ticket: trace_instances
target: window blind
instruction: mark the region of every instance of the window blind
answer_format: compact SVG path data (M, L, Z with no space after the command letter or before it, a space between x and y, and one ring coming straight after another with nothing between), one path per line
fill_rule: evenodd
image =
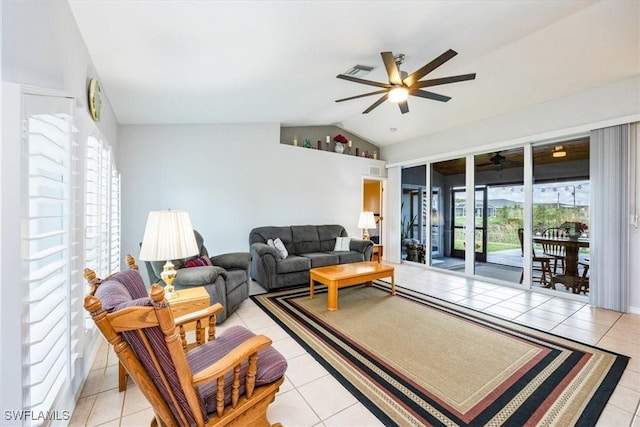
M70 302L68 290L71 279L71 261L72 249L70 243L71 140L70 135L71 116L67 113L39 113L34 101L28 108L24 124L25 146L24 155L27 193L23 209L23 270L27 304L23 319L23 335L24 355L23 374L25 394L25 408L37 412L51 409L62 387L69 379L71 354L69 343L70 323L69 312ZM67 99L60 101L69 108ZM40 423L32 420L33 425Z

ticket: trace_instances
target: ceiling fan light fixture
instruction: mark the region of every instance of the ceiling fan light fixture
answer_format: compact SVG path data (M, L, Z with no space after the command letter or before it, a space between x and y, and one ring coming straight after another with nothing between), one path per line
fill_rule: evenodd
M565 157L567 154L562 145L558 145L560 146L555 146L552 155L554 158L558 158Z
M399 103L407 100L409 92L407 88L402 86L397 86L393 88L388 92L388 100L395 103Z

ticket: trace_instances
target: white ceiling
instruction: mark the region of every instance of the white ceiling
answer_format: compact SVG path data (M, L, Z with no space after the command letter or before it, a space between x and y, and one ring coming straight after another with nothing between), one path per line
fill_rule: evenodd
M69 2L106 94L120 124L208 123L253 123L278 122L285 126L336 125L381 145L396 143L636 76L640 70L638 17L629 17L629 10L638 14L638 2L588 1L332 1L105 1L73 0ZM477 72L476 80L428 88L434 92L453 97L448 104L410 96L408 114L402 115L397 106L387 101L367 115L360 114L379 97L375 96L336 104L333 100L376 90L376 88L335 78L358 63L377 67L365 79L388 82L379 52L390 51L407 55L401 69L410 73L451 48L459 54L426 77L430 78Z

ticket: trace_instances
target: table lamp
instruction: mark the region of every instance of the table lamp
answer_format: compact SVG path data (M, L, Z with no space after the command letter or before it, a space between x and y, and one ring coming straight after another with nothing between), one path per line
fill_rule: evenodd
M149 213L143 239L139 258L144 261L165 261L161 277L165 284L165 298L170 299L178 296L172 284L177 274L171 259L181 259L200 254L198 248L189 214L185 211L177 211L167 210L165 211L153 211Z
M369 240L369 234L368 229L372 229L377 227L376 224L373 212L368 211L364 211L360 213L358 222L356 227L363 229L363 239Z

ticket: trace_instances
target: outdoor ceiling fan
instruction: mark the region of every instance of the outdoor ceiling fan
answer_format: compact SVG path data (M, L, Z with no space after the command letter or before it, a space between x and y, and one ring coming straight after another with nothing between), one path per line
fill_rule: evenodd
M508 159L504 156L500 154L500 150L493 155L493 156L489 158L489 161L490 162L476 165L479 167L487 166L491 166L491 165L495 166L496 171L500 171L507 167L512 166L522 166L522 163Z
M408 95L411 95L443 102L450 101L450 97L423 90L422 88L475 79L475 73L420 81L425 76L450 59L458 53L450 49L441 55L411 74L399 70L399 66L404 62L404 54L394 56L392 52L380 52L388 75L389 83L382 83L342 74L337 75L338 78L358 83L382 88L381 90L336 100L335 103L374 95L383 94L379 99L363 112L365 115L387 100L397 103L403 115L409 111L407 101Z

